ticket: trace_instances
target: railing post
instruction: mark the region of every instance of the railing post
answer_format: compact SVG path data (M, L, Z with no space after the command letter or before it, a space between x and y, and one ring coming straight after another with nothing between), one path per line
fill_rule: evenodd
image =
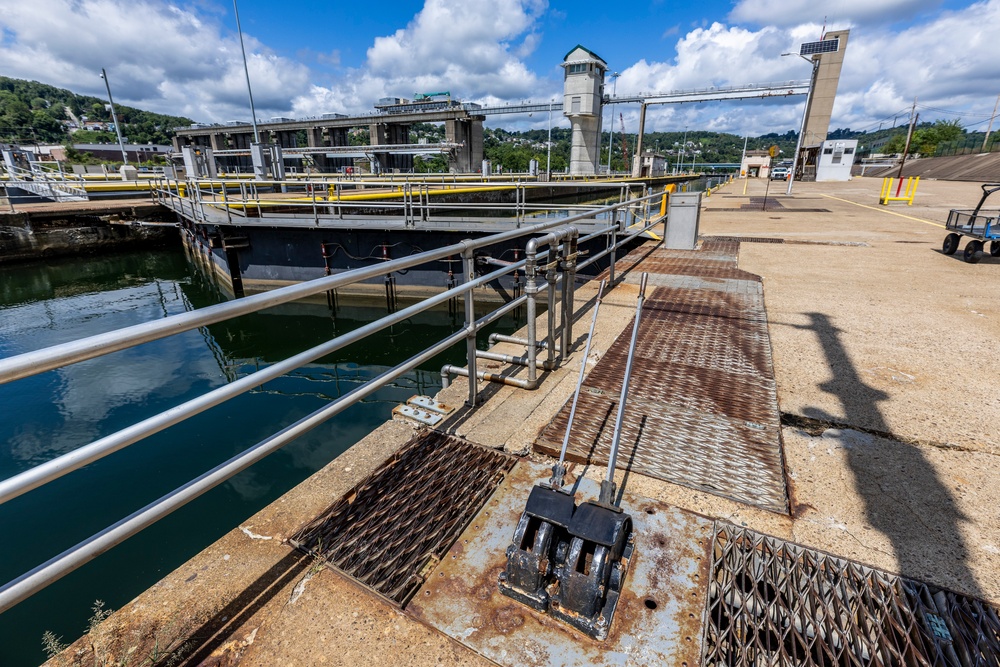
M466 404L470 407L475 407L477 400L477 372L476 333L474 298L474 289L470 288L464 293L467 359L469 390L468 398ZM469 285L475 278L475 266L474 251L466 248L462 253L465 283Z
M572 330L575 294L575 284L578 230L573 226L568 237L564 242L563 267L562 325L561 359L565 359L569 353L569 348L572 342Z
M527 362L528 382L533 385L537 380L537 332L536 328L537 308L536 297L539 289L537 283L537 260L535 252L531 243L526 246L526 263L524 268L526 277L525 285L526 305L527 333Z

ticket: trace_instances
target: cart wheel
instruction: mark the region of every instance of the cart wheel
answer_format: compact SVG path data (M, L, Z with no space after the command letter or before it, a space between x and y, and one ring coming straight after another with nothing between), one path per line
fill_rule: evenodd
M969 263L978 263L982 257L983 243L977 240L973 240L966 244L963 255L964 260Z
M990 245L990 255L994 257L1000 257L1000 240L993 240Z
M943 243L942 250L945 255L952 255L957 251L960 240L960 234L952 233L947 235Z

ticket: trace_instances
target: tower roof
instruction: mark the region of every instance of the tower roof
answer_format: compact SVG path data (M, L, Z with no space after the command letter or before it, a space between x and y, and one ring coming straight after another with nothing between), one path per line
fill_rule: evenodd
M569 51L564 57L564 62L568 60L571 55L578 51L582 51L589 55L593 59L598 61L607 68L607 63L598 55L594 52L579 44L578 44Z

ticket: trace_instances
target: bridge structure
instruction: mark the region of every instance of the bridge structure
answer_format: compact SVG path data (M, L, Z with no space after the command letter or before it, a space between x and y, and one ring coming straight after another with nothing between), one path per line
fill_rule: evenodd
M577 176L596 173L600 118L606 105L641 104L640 147L643 135L646 108L652 105L785 97L807 94L810 81L787 81L645 93L627 96L608 96L603 94L603 73L586 84L593 86L594 113L586 116L573 109L574 93L559 100L490 106L463 104L443 109L404 113L378 113L350 116L326 113L320 117L257 123L263 143L279 146L285 158L299 158L308 153L319 172L329 172L353 165L353 157L374 157L383 172L412 171L414 154L439 152L447 156L450 172L469 173L479 170L483 157L483 124L487 116L539 113L563 113L579 126L580 119L591 117L598 122L588 131L579 130L573 143L579 153L569 172ZM225 157L250 170L249 156L253 142L253 127L248 123L228 123L177 128L173 143L178 153L186 146L211 149L216 157ZM410 143L410 128L416 123L444 123L446 141L431 145ZM368 128L370 140L368 145L351 145L350 130Z

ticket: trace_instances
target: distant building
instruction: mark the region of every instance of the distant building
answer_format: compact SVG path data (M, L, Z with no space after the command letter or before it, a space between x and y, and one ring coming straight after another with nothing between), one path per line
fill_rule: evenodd
M740 175L750 178L765 178L769 176L771 165L771 158L766 150L748 150L743 158L740 169Z
M668 163L666 157L662 154L652 151L643 151L642 156L635 156L633 159L633 165L632 174L641 177L654 177L666 175L668 168Z
M124 148L129 160L137 162L149 161L159 156L168 161L173 150L172 146L166 145L131 144L125 143ZM117 143L105 143L103 144L73 144L73 148L82 153L89 153L99 159L121 161L122 151ZM48 152L55 159L61 161L67 161L65 146L49 146L44 152Z
M801 174L802 180L815 181L847 181L851 179L851 172L854 162L858 140L827 140L818 145L806 147L803 151L804 157Z

